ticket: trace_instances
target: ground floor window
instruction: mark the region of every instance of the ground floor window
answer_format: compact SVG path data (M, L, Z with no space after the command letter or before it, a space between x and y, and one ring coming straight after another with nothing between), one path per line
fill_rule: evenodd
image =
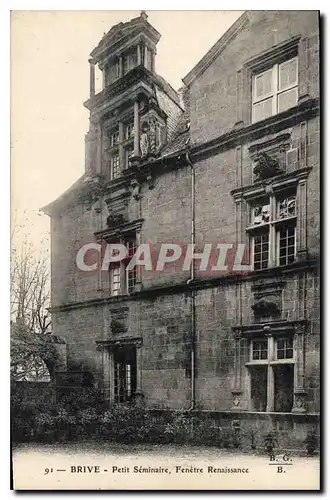
M114 396L115 402L127 402L133 399L135 395L136 389L137 368L136 363L136 346L126 346L124 347L120 347L114 350Z
M250 340L249 360L246 364L249 373L250 387L250 402L251 410L261 412L269 411L282 412L291 412L293 405L294 379L294 362L293 337L268 336Z

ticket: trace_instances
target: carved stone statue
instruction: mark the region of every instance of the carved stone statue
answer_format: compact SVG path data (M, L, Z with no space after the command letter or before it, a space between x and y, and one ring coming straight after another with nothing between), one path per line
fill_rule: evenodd
M149 138L148 134L150 129L148 123L144 122L142 125L141 129L140 142L140 147L141 157L144 157L148 155L149 149Z

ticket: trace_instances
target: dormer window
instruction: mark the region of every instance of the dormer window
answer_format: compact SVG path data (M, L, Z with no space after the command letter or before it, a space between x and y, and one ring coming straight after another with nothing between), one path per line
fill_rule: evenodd
M137 47L135 47L132 49L123 56L123 73L124 75L137 66L138 62L137 51Z
M110 135L110 146L113 147L117 145L118 145L119 141L119 131L114 129Z
M279 64L274 65L265 71L258 73L253 76L252 122L256 122L277 114L296 105L298 101L298 58L294 57Z
M127 124L126 123L125 130L125 138L128 139L134 136L134 124L135 123L131 122Z

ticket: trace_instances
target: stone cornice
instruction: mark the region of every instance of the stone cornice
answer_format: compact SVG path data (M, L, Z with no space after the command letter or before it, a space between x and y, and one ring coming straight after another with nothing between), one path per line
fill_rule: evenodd
M229 274L223 277L209 278L202 278L196 279L192 282L183 281L175 285L164 286L160 287L152 287L126 295L101 297L84 301L75 302L51 307L49 311L53 313L82 308L109 304L114 306L114 309L118 309L118 305L123 302L139 300L153 300L160 296L187 293L191 293L191 291L222 286L228 286L243 281L255 281L268 278L281 277L283 280L287 276L298 273L310 272L315 270L318 264L316 259L308 259L308 260L296 262L287 266L279 266L258 271L252 271L245 274Z
M191 146L190 151L190 155L193 161L198 161L204 157L208 157L217 154L222 151L230 149L247 142L256 140L269 134L270 135L293 126L303 121L318 115L319 113L319 103L318 99L310 99L300 103L296 106L276 115L272 116L261 121L234 129L210 141L199 145Z
M235 201L241 201L241 199L249 199L262 196L266 194L267 188L271 187L273 191L277 191L292 185L296 185L301 179L306 179L312 167L306 167L287 173L278 175L263 181L258 181L251 185L243 186L233 189L230 193L233 197Z
M116 226L115 228L110 227L105 229L101 231L95 232L94 235L97 241L106 240L109 238L123 234L123 235L131 232L140 230L145 219L139 219L129 222L125 222Z

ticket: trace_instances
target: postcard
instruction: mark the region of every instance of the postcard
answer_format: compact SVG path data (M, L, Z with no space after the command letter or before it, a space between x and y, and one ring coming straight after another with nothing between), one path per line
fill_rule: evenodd
M253 10L249 11L18 11L11 11L11 139L12 143L11 306L11 422L13 490L311 490L320 491L320 102L320 11Z

